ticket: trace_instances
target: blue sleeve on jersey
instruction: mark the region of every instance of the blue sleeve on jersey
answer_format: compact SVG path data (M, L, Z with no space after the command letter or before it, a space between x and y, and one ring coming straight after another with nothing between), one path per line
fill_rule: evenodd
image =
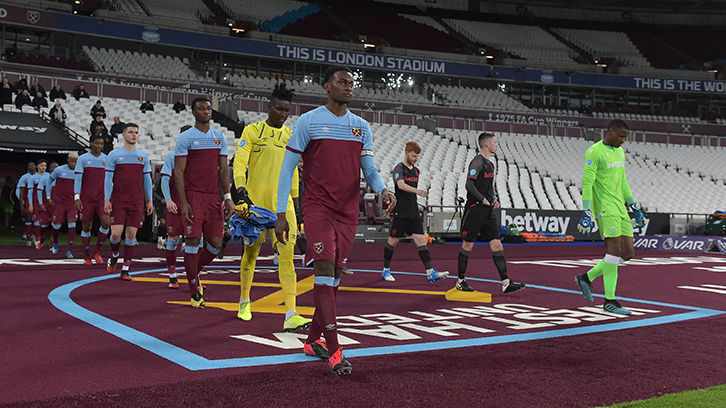
M151 171L149 156L148 158L148 154L144 153L143 154L143 164L144 162L143 172L146 173L150 174L152 170Z
M372 133L369 123L367 121L363 121L362 134L363 150L373 152Z
M75 174L74 187L74 194L80 194L81 187L82 183L82 179L83 175L82 173L77 173Z
M170 177L166 175L162 175L161 180L161 186L163 195L165 200L167 200L167 201L171 199L170 192Z
M277 195L278 198L277 203L277 208L276 213L283 213L287 211L288 198L292 187L292 180L295 168L296 168L301 156L300 154L286 149L281 169L279 179Z
M29 203L33 203L32 194L34 190L34 186L32 178L28 184L26 191L27 198Z
M385 184L377 171L375 166L375 162L373 156L361 156L361 166L363 170L364 175L367 182L376 193L380 195L382 191L386 188Z
M170 176L174 167L174 153L172 152L167 155L161 170L161 174L166 174Z
M105 172L104 189L105 200L110 200L114 185L113 180L114 173L110 171Z
M36 194L38 199L38 203L41 204L45 201L42 200L44 199L42 195L43 190L41 189L43 188L44 180L41 178L38 183L36 190Z
M153 184L151 178L150 173L146 173L144 174L143 187L147 197L147 200L152 200L152 186Z
M51 175L51 176L46 179L44 184L46 192L46 197L51 197L51 192L55 181L52 174Z
M177 140L176 145L174 152L174 157L181 156L187 156L188 154L187 138L185 135L186 132L181 134L180 135Z
M21 187L23 187L25 182L22 176L16 187L16 191L15 194L18 199L22 198L21 197Z
M228 145L226 137L224 134L222 134L220 152L219 156L227 156L228 154Z
M304 152L307 146L310 141L310 126L309 121L310 115L302 115L296 122L293 127L291 136L287 143L287 147L293 149L298 152Z

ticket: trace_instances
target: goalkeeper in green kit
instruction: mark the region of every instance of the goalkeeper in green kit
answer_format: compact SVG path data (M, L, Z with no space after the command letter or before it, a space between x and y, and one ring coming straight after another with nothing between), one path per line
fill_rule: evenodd
M630 311L619 304L615 298L618 273L618 265L630 260L634 256L633 235L633 225L627 211L626 202L635 216L635 226L640 227L645 226L645 216L634 199L625 175L625 154L621 146L625 141L629 133L629 127L624 121L617 119L610 122L605 136L602 141L596 143L587 150L584 156L583 178L582 187L583 215L577 226L579 232L586 236L592 234L595 220L607 250L605 258L586 273L576 276L575 280L588 301L592 302L592 281L602 275L605 294L603 310L622 315L630 315Z

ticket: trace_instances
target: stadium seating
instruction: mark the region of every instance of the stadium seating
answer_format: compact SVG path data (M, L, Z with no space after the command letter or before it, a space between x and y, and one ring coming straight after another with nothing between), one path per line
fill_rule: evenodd
M115 6L116 10L122 13L139 15L146 16L148 15L139 2L135 0L113 0L113 5Z
M528 60L573 63L578 53L559 41L541 28L535 26L507 24L451 19L444 19L444 21L470 40L476 43L504 50L513 56L517 56Z
M159 79L169 81L215 82L211 79L196 75L189 67L186 58L182 60L177 57L166 56L118 50L92 47L84 45L82 49L93 63L97 71L109 74L127 75L128 76Z
M553 28L552 30L586 51L596 58L613 58L619 60L627 66L639 68L653 68L647 60L630 40L626 34L622 32L610 31L601 31L563 28Z
M173 19L178 19L190 21L199 21L198 12L205 14L211 13L202 0L187 0L183 1L167 0L142 0L153 17L154 16L163 17Z
M193 118L187 110L178 114L172 110L173 104L154 103L155 110L142 113L139 108L142 102L132 100L112 98L103 98L102 101L108 117L103 120L109 130L113 122L112 117L117 116L125 123L133 122L139 125L140 138L137 146L149 154L150 160L157 163L163 162L166 154L172 151L181 127L187 124L193 124ZM91 120L90 110L97 99L81 99L77 101L70 97L63 106L68 116L66 122L67 126L84 137L88 137ZM236 152L236 144L233 132L213 121L212 127L221 131L226 135L230 157ZM116 144L116 148L123 141L119 140Z
M235 18L252 21L259 25L266 21L270 20L291 10L295 10L307 5L305 2L289 0L242 1L226 0L220 0L219 3L224 5L226 9L230 11L234 14Z

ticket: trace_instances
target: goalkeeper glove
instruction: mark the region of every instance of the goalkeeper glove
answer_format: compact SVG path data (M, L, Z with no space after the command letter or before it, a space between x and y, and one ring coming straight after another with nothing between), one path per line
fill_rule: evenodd
M577 227L578 231L585 237L589 236L592 232L593 228L592 212L589 208L583 211L581 220L578 222Z
M238 216L246 221L249 221L249 206L254 205L249 197L248 193L245 187L241 187L237 189L238 195L238 201L235 207L235 211Z
M245 187L240 187L237 189L238 197L237 204L240 204L245 203L249 205L254 205L254 204L249 197L248 191L247 191Z
M639 205L636 203L634 203L630 205L631 209L635 218L635 222L634 226L638 228L645 226L645 216Z
M301 226L303 223L303 218L301 208L298 206L299 207L295 207L296 222L298 226Z
M250 212L249 211L249 205L246 203L242 203L235 206L235 211L238 217L239 217L245 220L245 221L249 221Z

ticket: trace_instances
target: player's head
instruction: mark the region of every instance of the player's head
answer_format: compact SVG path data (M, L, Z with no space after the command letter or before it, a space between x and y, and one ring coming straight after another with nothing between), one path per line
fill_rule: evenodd
M130 145L134 145L137 143L139 135L139 129L137 124L133 123L128 123L124 125L122 135L126 143Z
M615 119L610 122L604 140L604 144L617 148L621 146L625 141L629 133L629 128L626 122L620 119Z
M69 169L74 170L76 166L79 155L75 152L70 152L67 158L67 164L69 168Z
M36 164L36 171L42 174L45 173L45 172L47 168L47 164L48 164L46 159L39 159Z
M421 148L419 144L413 141L409 141L405 147L405 160L411 165L415 165L419 158L421 152Z
M58 167L58 163L56 161L52 161L48 166L48 172L51 173Z
M196 122L202 124L206 124L210 122L212 115L212 109L210 101L204 97L197 97L192 101L191 106L192 113L195 118Z
M34 174L36 171L36 163L31 161L27 163L27 172L31 174Z
M101 134L95 134L91 136L90 140L90 144L91 152L94 156L98 156L102 151L106 142L104 140Z
M269 125L278 128L282 127L287 118L289 117L291 105L291 99L295 96L294 89L288 89L284 82L277 83L271 95L270 101L268 104L269 112L267 121Z
M323 80L323 86L328 94L329 103L331 101L337 104L348 104L352 98L354 82L351 68L341 65L336 65L331 67L325 72Z
M478 143L481 151L484 155L486 151L490 154L496 154L498 147L496 136L492 133L484 132L479 135L478 139Z
M190 125L185 125L180 128L180 133L182 133L188 130L193 127Z

